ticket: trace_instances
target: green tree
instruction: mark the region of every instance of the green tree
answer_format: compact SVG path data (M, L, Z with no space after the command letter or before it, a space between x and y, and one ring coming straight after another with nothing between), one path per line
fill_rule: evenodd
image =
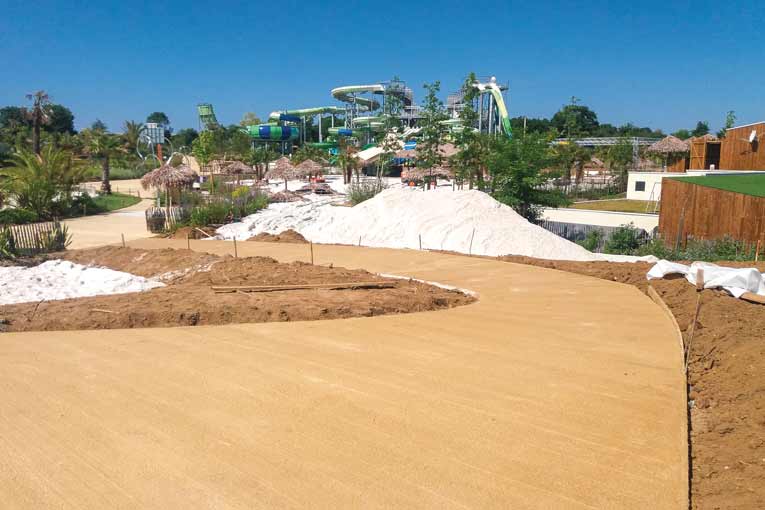
M709 124L705 121L698 121L695 128L690 134L694 137L698 137L706 135L710 132Z
M153 112L146 117L146 123L155 123L160 124L166 126L170 125L170 121L167 115L163 112L157 112Z
M243 116L239 123L240 127L245 127L251 125L257 125L262 123L261 119L253 112L246 112Z
M279 157L279 154L268 145L262 145L258 147L251 148L247 158L247 162L255 167L258 180L262 180L268 167L269 163L275 160Z
M727 130L731 129L735 125L736 119L735 111L732 110L727 112L726 117L724 128L717 132L717 137L721 139L726 137Z
M464 81L461 90L463 97L463 107L459 114L464 128L454 134L454 140L457 147L457 153L451 158L450 162L455 171L456 176L461 186L463 181L467 180L471 189L476 184L482 188L491 139L488 135L477 132L473 128L478 122L478 114L473 107L474 100L479 97L479 92L473 85L477 80L475 74L471 72ZM515 132L524 136L522 128Z
M627 182L628 170L633 166L633 144L625 137L621 137L615 145L609 146L605 154L604 158L617 185L622 189L626 186Z
M192 153L202 166L206 165L216 157L217 155L216 147L217 143L215 132L212 130L205 130L199 134L199 136L192 142Z
M90 130L96 132L107 132L108 130L107 126L104 122L99 119L97 119L90 125Z
M34 153L39 155L41 151L41 139L40 134L42 126L50 121L50 99L48 95L45 91L40 90L34 93L25 95L27 99L33 102L31 109L27 110L27 114L32 123L33 131L33 149Z
M65 212L70 206L73 187L81 180L84 169L72 164L71 154L57 150L51 146L47 146L39 155L23 149L11 156L11 166L0 169L0 174L7 179L7 188L10 195L18 207L32 211L41 219L51 218L58 213Z
M551 119L551 125L563 136L567 138L577 138L584 136L593 135L599 126L599 124L596 113L586 106L578 104L579 100L573 96L570 103L562 107Z
M690 130L686 129L683 128L678 130L671 134L674 136L682 140L686 140L694 136L691 132Z
M64 134L64 133L75 134L74 123L74 115L69 109L59 104L49 104L49 121L45 127L46 131L53 133Z
M492 194L498 200L512 207L521 215L531 221L537 220L543 207L556 207L567 204L568 200L560 191L544 188L544 184L550 179L551 175L542 172L551 167L554 157L549 147L550 137L534 133L511 139L501 137L493 140L490 154L488 158L488 167L492 180Z
M246 158L252 146L252 140L250 136L240 128L238 126L236 129L226 134L228 135L225 144L225 153L227 157L231 157L240 160Z
M92 129L84 133L84 137L86 141L85 149L88 155L93 159L100 160L102 168L102 174L101 191L106 194L111 194L110 171L110 167L112 159L117 157L123 149L123 143L119 137L101 130Z
M355 170L358 183L359 175L358 171L360 167L359 161L356 155L357 149L345 138L341 138L338 147L339 153L337 159L337 164L343 170L344 184L350 184L352 179L352 175Z
M123 127L123 138L126 150L131 154L135 154L139 144L139 142L146 129L143 123L132 121L125 121Z
M183 147L191 148L194 140L200 135L195 129L191 128L185 128L179 130L172 135L171 140L176 150L180 150Z
M420 139L417 145L417 166L430 172L429 186L432 179L432 170L443 162L443 155L440 149L447 131L446 127L443 123L448 117L442 101L437 97L440 87L440 82L436 81L430 84L423 84L427 92L422 105L422 118L420 124Z

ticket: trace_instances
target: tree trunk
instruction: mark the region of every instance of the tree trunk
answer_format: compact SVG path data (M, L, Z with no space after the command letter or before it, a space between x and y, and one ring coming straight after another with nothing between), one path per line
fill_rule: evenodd
M108 156L105 156L102 161L102 178L101 191L106 194L111 194L110 173L110 160Z
M35 154L40 155L41 151L41 142L40 138L41 132L41 120L39 114L35 114L34 118L33 129L33 147Z

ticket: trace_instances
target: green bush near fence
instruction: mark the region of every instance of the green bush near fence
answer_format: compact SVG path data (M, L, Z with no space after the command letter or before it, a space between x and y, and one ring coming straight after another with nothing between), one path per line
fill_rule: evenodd
M0 225L10 225L34 223L39 219L37 214L32 211L24 209L11 208L9 209L0 210Z

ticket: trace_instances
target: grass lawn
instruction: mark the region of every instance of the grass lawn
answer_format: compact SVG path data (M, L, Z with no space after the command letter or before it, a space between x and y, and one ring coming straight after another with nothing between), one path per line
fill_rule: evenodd
M651 201L635 200L620 199L618 200L603 200L573 203L569 208L579 209L605 211L636 213L653 213L655 209L655 202Z
M674 179L707 187L760 197L765 197L765 174L753 174L751 175L737 175L703 176L679 177Z
M110 195L101 195L94 198L94 202L98 205L100 212L107 212L131 206L140 202L141 198L131 195L117 193L113 193Z

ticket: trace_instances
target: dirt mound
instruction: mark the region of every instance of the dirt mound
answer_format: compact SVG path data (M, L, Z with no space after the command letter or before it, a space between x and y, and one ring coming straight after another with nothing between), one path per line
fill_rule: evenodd
M700 315L692 343L688 375L689 397L691 403L692 509L736 508L753 510L765 508L765 332L765 306L735 299L724 291L706 290L702 294ZM645 276L651 264L551 261L512 256L501 258L507 261L552 268L634 285L645 291L649 284ZM684 279L664 279L650 282L668 305L686 339L695 311L697 296L695 288ZM719 265L734 267L757 267L761 271L765 270L765 264L718 262Z
M215 236L215 229L210 227L205 227L199 228L186 226L179 228L165 237L172 239L203 239Z
M36 331L157 327L345 318L442 309L470 303L475 299L461 293L407 280L388 280L362 270L350 270L338 267L315 266L298 262L283 264L266 257L237 258L215 256L183 250L143 250L115 247L68 252L67 259L84 264L94 264L145 276L162 275L167 286L140 293L90 297L57 301L0 306L0 323L5 331ZM326 290L310 289L255 293L238 292L219 294L211 290L213 285L240 286L367 282L394 282L392 288Z
M171 279L169 275L181 275L207 267L225 258L214 255L187 250L164 249L158 250L142 250L112 246L91 249L67 251L56 255L55 257L85 265L101 266L149 278Z
M278 192L269 194L268 198L270 203L275 203L296 202L305 200L300 194L293 191L280 191Z
M255 236L248 239L247 241L262 242L275 242L296 243L300 243L304 244L308 242L302 235L294 230L290 229L277 234L271 234L263 232Z

